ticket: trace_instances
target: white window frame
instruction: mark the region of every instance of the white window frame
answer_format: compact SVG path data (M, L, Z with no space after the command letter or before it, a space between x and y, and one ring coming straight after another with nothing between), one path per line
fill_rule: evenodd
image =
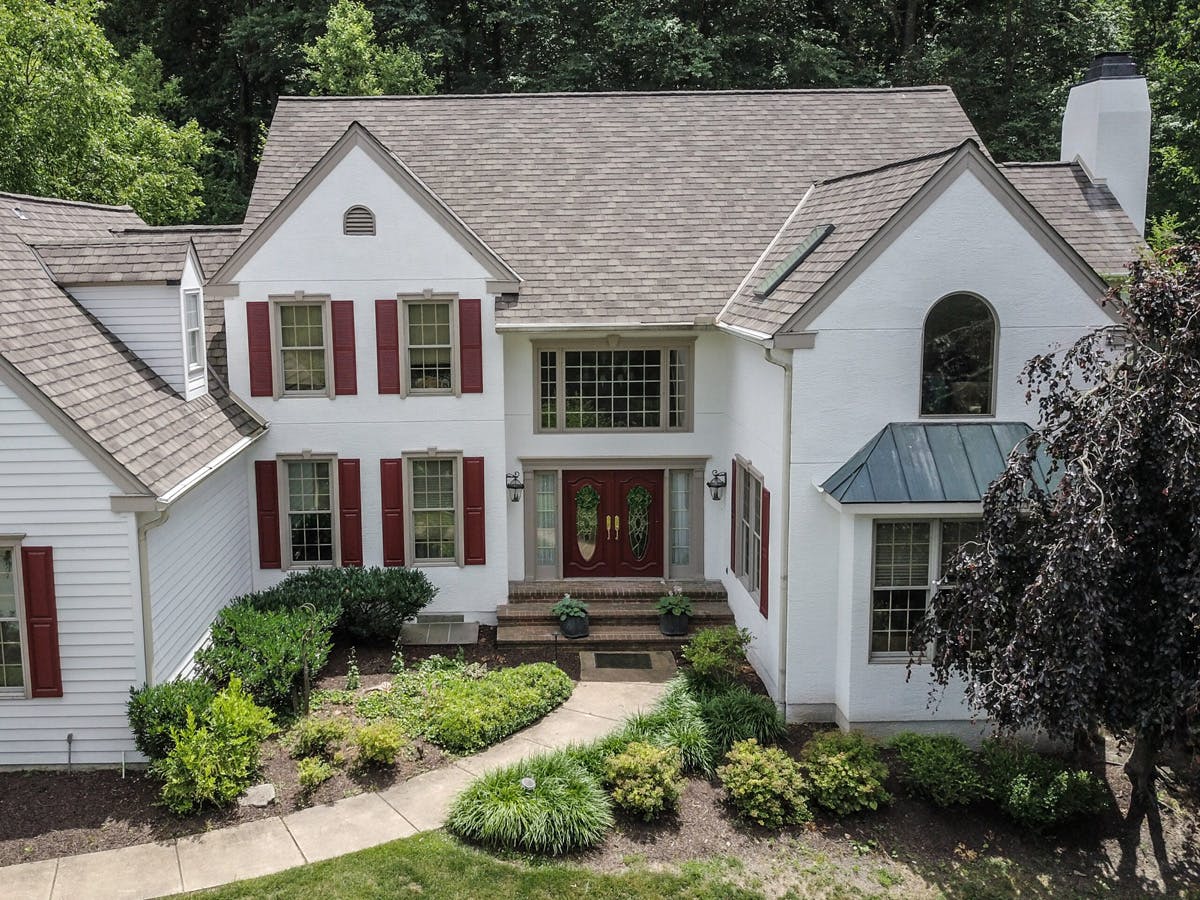
M275 398L306 398L317 397L332 398L334 390L333 355L332 348L331 295L307 294L299 290L294 295L270 296L273 386ZM282 343L281 307L296 305L320 306L321 312L325 375L325 388L321 390L284 390L284 349Z
M736 515L734 567L734 575L753 597L758 598L761 594L762 518L762 495L765 483L762 473L739 457L736 461L736 496L732 501L735 505ZM746 519L743 500L751 489L750 500L753 512L757 512L757 526L753 518Z
M339 566L341 557L340 538L340 497L338 491L338 458L336 454L306 453L281 455L277 456L277 462L280 504L280 516L282 568L286 570L305 570L313 568L327 568ZM331 533L331 560L327 562L293 561L290 520L292 512L289 479L289 464L303 462L329 462Z
M925 589L925 610L927 615L929 605L937 591L947 585L941 584L942 570L941 554L943 542L943 526L952 522L980 522L980 515L972 515L929 517L912 516L904 517L874 517L870 520L871 536L871 551L868 592L867 641L868 661L872 664L907 664L910 656L909 651L873 651L872 646L874 635L875 594L877 590L907 590L912 591ZM927 582L923 585L876 585L876 566L875 568L877 550L876 527L878 523L896 523L929 524L929 536ZM924 661L924 656L917 656L918 663Z
M656 340L626 339L615 335L604 341L533 342L533 424L535 433L600 434L643 433L691 433L694 429L696 340ZM656 350L660 352L659 373L660 390L659 425L645 427L610 427L567 428L566 423L566 353L571 352L609 351ZM687 356L683 369L683 421L679 425L670 426L670 403L672 379L671 352L683 350ZM542 421L542 372L541 357L543 353L554 353L555 382L554 386L555 426L545 426Z
M29 647L25 613L25 603L21 551L24 535L0 535L0 550L10 550L12 554L12 573L16 611L15 619L18 625L23 685L19 687L0 687L0 700L28 699L29 695L30 668L28 655Z
M396 296L400 303L399 328L399 345L401 349L401 396L461 396L461 346L459 320L459 295L455 293L436 293L429 291L420 294L408 294ZM447 388L414 388L410 385L412 354L409 340L410 306L416 304L427 304L440 303L448 305L450 314L450 336L451 386Z
M206 369L206 358L203 295L201 289L188 289L182 291L182 320L183 324L185 368L189 379L198 378ZM197 315L195 327L190 327L188 322L189 304L194 301ZM194 359L192 352L192 338L194 334L196 354Z
M404 488L405 550L408 564L413 567L430 567L463 566L463 455L461 451L442 451L432 448L425 451L403 453ZM435 460L452 462L454 478L455 554L453 558L419 558L416 553L416 540L414 490L414 461Z

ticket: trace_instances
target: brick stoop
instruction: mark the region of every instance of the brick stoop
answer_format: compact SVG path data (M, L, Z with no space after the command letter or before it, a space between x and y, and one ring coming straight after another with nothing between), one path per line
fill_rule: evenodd
M677 588L694 601L709 600L726 601L727 595L722 582L707 580L673 580L669 582L657 579L576 579L534 582L509 581L509 604L526 601L546 601L555 602L568 592L574 597L588 601L595 599L616 600L650 600L655 601L672 587Z

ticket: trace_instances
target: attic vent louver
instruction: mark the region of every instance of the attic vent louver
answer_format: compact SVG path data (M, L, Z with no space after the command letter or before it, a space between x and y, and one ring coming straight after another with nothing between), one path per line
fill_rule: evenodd
M25 220L28 218L19 205L12 207L12 212L14 216L20 219Z
M807 258L834 229L833 223L815 226L806 239L782 260L760 283L755 292L757 299L765 299Z
M376 231L375 217L372 211L364 206L353 206L344 213L343 228L345 235L374 235Z

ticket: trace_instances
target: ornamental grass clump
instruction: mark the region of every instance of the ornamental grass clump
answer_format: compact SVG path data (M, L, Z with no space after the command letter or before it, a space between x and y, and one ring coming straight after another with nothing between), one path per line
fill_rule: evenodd
M610 785L613 799L617 805L647 821L651 821L676 808L682 790L681 757L677 747L656 747L645 743L633 742L622 752L607 760L605 781Z
M860 733L852 732L829 731L817 734L807 742L801 752L801 764L808 781L808 798L837 817L867 810L875 810L891 802L892 798L883 786L889 771L879 756L878 748Z
M450 832L464 839L493 848L554 855L591 847L601 842L613 823L610 799L596 779L568 753L558 752L534 757L487 773L472 783L453 803L446 826Z
M699 700L700 713L705 722L717 758L722 757L736 742L752 738L763 745L776 743L787 734L786 722L769 696L754 693L741 684L731 684L702 693Z
M899 778L912 795L921 797L941 807L969 804L983 797L985 793L974 753L959 739L950 735L928 735L906 732L895 737L890 743L904 765Z
M760 746L756 740L748 739L734 744L727 755L725 763L716 770L730 802L743 818L765 827L777 828L789 824L799 824L810 821L812 817L806 801L806 784L800 765L780 749Z

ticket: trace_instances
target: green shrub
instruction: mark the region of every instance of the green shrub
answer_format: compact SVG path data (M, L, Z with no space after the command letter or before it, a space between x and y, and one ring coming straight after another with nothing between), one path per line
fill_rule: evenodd
M912 794L922 797L942 807L967 804L979 799L985 794L973 752L961 741L952 735L925 735L907 732L896 736L891 743L904 765L900 778Z
M681 762L680 750L674 747L662 748L639 742L628 744L625 750L609 759L606 768L606 781L611 787L612 796L617 805L650 821L675 809L682 789Z
M565 701L572 693L573 683L565 673L550 663L535 663L490 672L478 679L452 681L444 686L425 710L424 734L430 741L456 753L472 752L488 746L533 722Z
M205 805L224 806L231 802L247 787L258 768L260 744L276 730L271 713L255 704L235 677L225 689L219 692L200 719L189 709L185 726L173 730L174 746L164 759L154 764L153 770L163 781L162 802L177 814L188 814Z
M300 712L305 646L307 642L310 677L314 679L325 664L332 646L331 628L337 611L318 611L315 616L304 610L261 611L242 601L222 609L212 626L210 645L196 654L196 660L202 671L217 683L224 684L234 677L240 678L251 695L260 703L278 712Z
M800 765L780 749L761 747L755 739L748 739L734 744L717 772L731 802L741 816L764 827L780 827L786 824L799 824L809 821L812 817L805 799L806 784Z
M390 766L394 764L401 751L407 747L409 742L400 725L394 721L380 720L363 726L356 732L355 741L359 750L359 758L367 763L384 766Z
M291 756L296 758L320 756L328 757L336 750L338 745L350 735L350 725L345 720L337 718L320 718L309 716L298 721L288 734L287 742Z
M1038 832L1076 817L1099 813L1109 801L1106 786L1090 772L1071 768L1059 760L1041 755L1022 745L1008 741L992 740L984 744L982 757L987 793L1010 818Z
M324 759L317 757L307 757L299 760L297 766L298 779L301 789L305 792L311 792L334 775L334 767Z
M751 639L749 631L731 625L698 630L682 650L683 657L691 666L694 673L702 678L710 680L729 680L739 672L746 660L746 651Z
M708 692L700 698L700 712L705 722L717 758L722 757L736 742L752 738L764 745L775 743L787 734L786 724L771 697L751 692L739 683Z
M319 567L293 573L272 588L246 597L248 604L261 611L293 611L310 602L319 611L332 614L336 630L355 640L382 640L391 643L399 637L403 623L412 619L434 599L438 591L423 571L417 569L368 567Z
M598 781L567 753L559 752L535 757L487 773L472 783L453 803L446 828L462 838L497 848L555 855L599 844L613 824L610 801ZM527 788L520 783L527 778L532 779L532 788Z
M186 726L189 708L196 717L202 717L212 700L216 690L206 681L198 680L177 680L130 690L127 712L138 750L153 762L166 757L174 745L172 731Z
M803 769L809 783L809 798L832 814L840 816L867 810L874 810L892 801L884 786L889 771L881 759L876 746L859 733L843 733L839 731L821 732L809 740L801 751Z

